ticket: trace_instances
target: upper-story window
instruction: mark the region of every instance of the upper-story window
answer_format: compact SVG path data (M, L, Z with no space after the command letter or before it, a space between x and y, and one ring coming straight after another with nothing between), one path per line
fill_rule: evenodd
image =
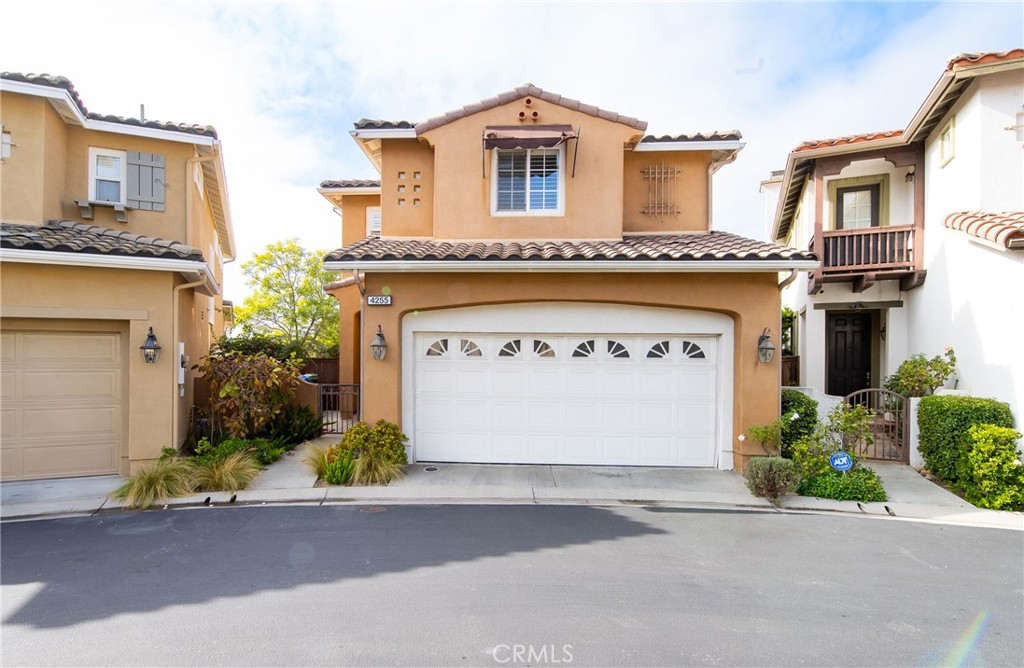
M553 148L494 150L492 177L492 213L496 215L560 215L564 213L564 145Z
M379 206L366 207L366 237L381 237L381 207Z
M90 147L89 152L89 188L88 197L90 201L122 204L126 203L127 153L122 151Z
M939 136L941 166L944 166L953 159L955 152L955 116L953 116L942 129Z
M11 133L4 131L2 134L2 143L0 143L0 159L6 159L11 157L11 152L12 140Z
M875 184L837 188L836 217L836 229L861 229L879 226L879 214L880 184Z
M828 199L832 211L831 216L832 230L858 230L889 225L888 205L889 197L889 178L887 174L837 179L828 182Z

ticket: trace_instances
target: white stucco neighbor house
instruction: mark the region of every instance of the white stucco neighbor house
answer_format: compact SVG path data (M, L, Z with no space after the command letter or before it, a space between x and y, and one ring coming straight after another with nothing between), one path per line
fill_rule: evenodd
M974 396L991 397L1009 403L1019 426L1024 418L1024 100L1024 48L1005 52L958 55L951 60L905 129L803 143L789 154L785 169L761 184L768 202L770 239L799 249L809 248L822 260L819 270L797 276L783 292L782 302L796 311L793 353L799 356L799 384L826 395L844 396L864 388L878 387L910 356L919 352L931 357L952 346L957 356L956 388Z

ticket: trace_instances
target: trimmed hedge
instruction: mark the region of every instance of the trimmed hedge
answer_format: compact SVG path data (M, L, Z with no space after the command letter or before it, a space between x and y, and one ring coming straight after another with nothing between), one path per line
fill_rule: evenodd
M888 500L880 479L874 471L866 468L857 468L844 473L832 470L822 474L803 478L799 484L797 491L798 495L837 500L849 500L865 502L879 502Z
M920 429L920 442L919 449L924 459L925 467L938 478L955 486L959 484L961 472L968 470L962 462L967 456L968 443L966 439L971 425L987 424L1008 428L1014 428L1014 420L1008 404L991 399L949 395L925 397L921 400L918 411L918 421Z
M781 400L781 452L783 456L790 456L793 444L811 435L818 423L818 402L805 394L796 390L788 389L783 389Z
M1016 430L991 425L973 425L969 430L962 448L967 454L959 461L958 484L967 501L980 507L1001 510L1024 510L1024 467L1016 443L1022 434Z

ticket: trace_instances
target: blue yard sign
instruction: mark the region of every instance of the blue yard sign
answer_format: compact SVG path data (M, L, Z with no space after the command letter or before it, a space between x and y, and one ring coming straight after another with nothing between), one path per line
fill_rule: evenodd
M840 451L833 453L830 457L830 463L833 468L838 471L843 472L850 470L853 465L853 460L847 453Z

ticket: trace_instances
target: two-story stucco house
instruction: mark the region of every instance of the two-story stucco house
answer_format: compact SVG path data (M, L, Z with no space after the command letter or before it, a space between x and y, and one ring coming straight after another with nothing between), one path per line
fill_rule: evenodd
M761 450L737 437L751 425L771 422L779 415L779 361L761 362L757 346L779 341L779 272L817 267L808 253L712 230L710 197L714 172L735 159L743 145L737 132L645 137L646 123L527 85L419 123L361 120L351 134L380 173L380 181L325 181L319 190L342 214L342 247L325 257L325 266L346 276L330 290L340 303L342 337L341 378L361 384L363 419L396 421L410 437L411 461L669 466L740 468Z
M957 389L1009 402L1019 421L1024 413L1024 359L1019 352L1024 313L1021 298L1024 274L1024 49L1006 52L958 55L951 60L905 129L803 143L789 154L785 170L763 186L777 200L769 238L796 248L808 248L822 257L822 267L786 288L782 301L797 311L795 339L800 362L799 384L832 395L844 396L864 388L878 387L912 354L935 356L952 346L957 358Z
M2 479L9 480L129 473L183 441L192 402L192 363L208 352L212 339L222 334L227 306L221 298L222 264L235 256L221 146L214 128L105 116L88 112L75 88L65 77L0 73L0 117L3 139L0 174L0 310L2 414Z

